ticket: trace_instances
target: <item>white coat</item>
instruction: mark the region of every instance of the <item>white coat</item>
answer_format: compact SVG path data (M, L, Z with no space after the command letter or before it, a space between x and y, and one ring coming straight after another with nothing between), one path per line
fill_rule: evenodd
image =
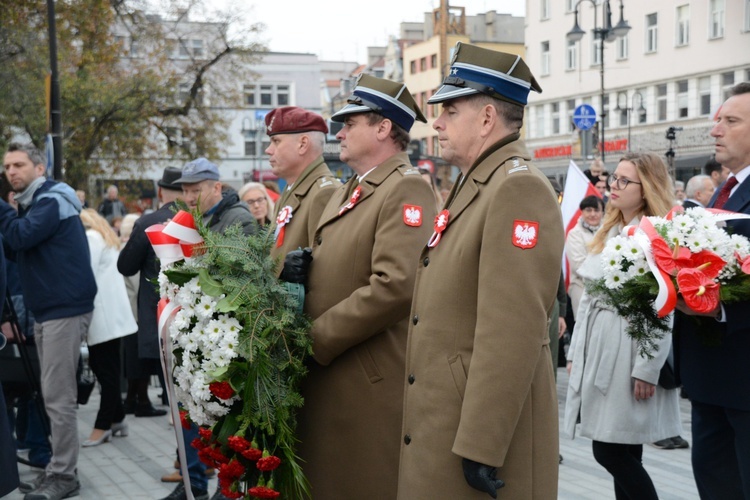
M580 414L580 435L600 442L626 444L644 444L679 435L681 431L678 394L677 389L667 390L657 386L654 397L638 402L633 395L635 378L653 384L657 383L660 370L668 355L671 344L671 331L656 343L658 348L650 360L638 353L637 343L626 334L627 321L596 297L584 292L567 359L572 362L562 434L571 439L575 436L577 420ZM589 255L578 273L587 281L602 277L601 254ZM619 234L619 228L613 228L609 237Z
M87 345L94 345L132 334L136 332L138 328L132 312L123 276L117 270L118 249L105 245L104 239L99 232L90 229L86 231L91 258L91 264L95 278L98 291L94 303L94 310L87 338Z
M569 279L568 294L571 300L571 304L574 320L578 318L578 309L584 290L584 282L578 271L588 255L588 245L592 240L594 236L593 232L583 227L583 217L581 217L574 227L568 234L566 238L565 248L565 252L569 265Z

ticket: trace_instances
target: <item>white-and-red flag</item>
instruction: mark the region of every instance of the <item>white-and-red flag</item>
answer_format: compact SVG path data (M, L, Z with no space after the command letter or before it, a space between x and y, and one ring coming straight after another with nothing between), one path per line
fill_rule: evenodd
M579 207L581 201L586 197L593 195L601 197L601 195L585 174L581 170L573 160L570 161L563 192L563 199L561 205L562 219L566 238L569 231L574 228L581 215L581 211ZM563 258L562 266L565 277L566 290L569 283L569 264L566 256L564 253Z

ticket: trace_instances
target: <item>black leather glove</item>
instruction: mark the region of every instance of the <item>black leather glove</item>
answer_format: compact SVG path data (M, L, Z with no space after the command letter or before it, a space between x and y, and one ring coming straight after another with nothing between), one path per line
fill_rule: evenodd
M284 260L284 265L280 277L281 280L291 283L306 284L307 280L309 267L312 260L312 249L308 247L307 248L290 251L286 256Z
M467 482L471 487L477 490L488 493L493 499L497 499L497 490L503 487L505 484L502 480L496 478L497 468L482 464L463 457L462 462L464 475Z

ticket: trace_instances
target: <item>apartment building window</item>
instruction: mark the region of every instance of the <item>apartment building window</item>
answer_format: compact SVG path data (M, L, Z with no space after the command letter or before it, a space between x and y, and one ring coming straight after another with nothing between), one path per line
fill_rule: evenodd
M597 66L601 64L601 46L602 40L596 37L591 37L591 65Z
M184 40L178 40L177 44L178 46L178 58L188 58L190 55L189 49L187 45L188 42Z
M625 34L627 35L621 37L616 40L616 52L617 50L616 56L617 60L624 60L628 59L629 55L629 35Z
M426 57L422 57L420 60L420 71L426 71L427 69L427 59Z
M437 60L437 54L433 54L431 57L431 68L437 68L438 65Z
M544 129L545 125L544 120L544 107L545 106L541 105L536 107L536 122L535 137L544 137Z
M275 103L279 106L285 106L290 104L290 85L276 85L276 100L278 101Z
M685 46L689 44L689 5L684 5L676 7L676 46Z
M541 76L550 75L550 46L549 41L541 42Z
M205 55L204 54L203 40L197 39L195 39L191 41L192 45L193 56L196 58L201 58Z
M687 118L689 114L688 107L688 80L681 80L677 82L677 118Z
M273 86L266 84L264 85L260 85L260 106L273 106Z
M568 132L571 133L575 131L576 129L573 119L574 112L576 107L576 103L575 99L569 99L566 103L567 116L568 126Z
M247 84L243 86L243 101L246 107L257 107L255 106L267 107L291 105L291 86L288 84L263 84L259 85L251 84Z
M566 0L565 6L566 12L566 13L570 13L575 11L576 0Z
M704 116L710 114L711 108L710 77L701 77L698 81L698 88L700 107L700 115Z
M186 103L189 98L190 93L191 85L187 83L181 83L178 87L178 100L180 104Z
M735 81L735 77L734 72L730 71L731 72L726 72L721 74L722 84L722 94L723 98L722 102L726 100L729 96L729 92L732 86L734 86Z
M255 95L256 89L256 85L244 85L243 88L244 99L244 104L249 107L254 107L256 103Z
M666 121L667 117L667 84L661 84L656 86L657 121L661 122Z
M645 102L647 93L646 89L637 89L636 93L640 94L641 98L637 101L638 103L636 109L630 111L638 116L638 124L645 124L647 121L647 111ZM635 104L635 102L632 103Z
M709 37L713 39L716 38L720 38L724 36L725 1L726 0L711 0L709 5L710 11L709 20L710 24L709 29Z
M750 0L745 0L744 11L744 31L750 31Z
M541 20L546 20L550 18L550 0L540 0L541 4L540 8L541 16Z
M412 60L410 63L410 73L412 74L416 74L417 72L417 62L416 60Z
M551 105L552 133L556 135L556 134L560 134L560 103L552 103Z
M657 51L658 31L658 13L653 13L646 16L646 53L652 53Z
M567 71L574 70L577 68L578 51L577 49L578 45L577 42L567 41L566 52L566 58L565 67Z

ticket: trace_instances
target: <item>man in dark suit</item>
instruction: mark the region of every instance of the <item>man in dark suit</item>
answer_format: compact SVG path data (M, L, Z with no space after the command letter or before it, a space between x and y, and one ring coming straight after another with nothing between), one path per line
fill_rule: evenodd
M689 179L686 185L686 199L682 205L684 209L696 207L706 207L712 198L715 191L715 187L711 178L707 175L696 175Z
M686 319L675 341L676 360L681 381L692 403L692 429L693 437L692 462L697 486L701 499L750 499L750 385L750 365L747 360L750 349L750 301L722 303L705 317L699 317L680 301L677 308L684 313L695 317ZM732 88L729 97L718 112L711 136L715 138L716 160L730 170L730 175L711 200L709 207L750 214L750 90L750 82L743 82ZM730 232L750 237L750 221L727 221Z

